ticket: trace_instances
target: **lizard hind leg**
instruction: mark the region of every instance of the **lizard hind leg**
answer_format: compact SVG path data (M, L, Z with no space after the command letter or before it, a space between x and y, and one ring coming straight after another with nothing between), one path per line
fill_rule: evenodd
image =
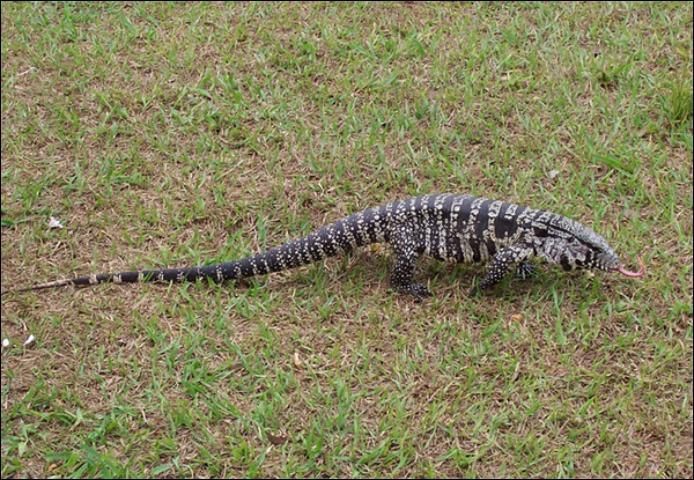
M536 274L536 268L530 262L524 261L518 264L516 268L516 277L522 280L526 280L532 277Z
M424 284L418 283L414 280L414 274L416 263L420 253L416 247L415 235L412 229L401 227L392 238L390 242L396 256L395 264L391 276L391 287L396 291L400 293L413 296L416 301L421 301L425 298L433 296L432 294Z
M433 295L424 284L415 282L413 278L414 264L411 260L398 257L396 264L391 276L391 285L394 290L400 293L413 296L418 302Z

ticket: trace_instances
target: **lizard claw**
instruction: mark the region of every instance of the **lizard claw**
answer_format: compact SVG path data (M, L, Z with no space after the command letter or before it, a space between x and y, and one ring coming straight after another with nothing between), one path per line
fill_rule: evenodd
M416 302L418 303L422 301L426 298L432 297L433 295L425 285L417 283L411 284L397 287L396 290L401 293L413 296Z
M532 264L525 262L518 264L516 271L516 276L521 279L525 280L531 277L536 273L536 269Z

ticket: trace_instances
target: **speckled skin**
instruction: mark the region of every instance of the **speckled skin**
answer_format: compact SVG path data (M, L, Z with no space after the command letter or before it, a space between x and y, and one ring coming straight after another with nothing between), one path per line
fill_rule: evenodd
M612 271L619 265L618 258L604 239L588 228L570 219L550 212L470 195L436 194L410 198L367 209L316 230L307 236L243 259L215 265L169 269L106 273L47 283L24 289L29 290L67 285L90 285L107 282L119 283L149 281L169 282L193 281L204 278L219 282L256 276L298 267L372 243L384 242L390 245L396 256L390 284L396 291L414 296L418 299L431 295L426 286L413 280L416 260L423 254L443 261L462 262L488 262L487 272L477 287L485 290L498 283L514 265L520 277L525 278L532 273L532 267L527 261L535 255L551 263L560 264L564 269L591 268Z

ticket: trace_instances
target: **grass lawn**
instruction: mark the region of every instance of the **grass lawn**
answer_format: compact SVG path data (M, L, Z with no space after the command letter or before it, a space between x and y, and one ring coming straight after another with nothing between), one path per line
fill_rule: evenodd
M692 476L692 4L688 3L238 3L2 3L2 289L97 272L206 263L238 258L308 232L322 224L399 197L445 191L482 195L566 214L601 233L631 266L640 254L648 268L643 281L543 267L531 282L510 278L486 296L468 298L467 291L483 267L423 261L419 272L436 296L420 305L389 291L390 252L377 245L351 255L238 284L115 285L3 295L1 336L12 342L1 354L2 477L172 477L215 476L406 477L671 477ZM48 228L51 216L60 220L64 228ZM31 333L36 343L21 346Z

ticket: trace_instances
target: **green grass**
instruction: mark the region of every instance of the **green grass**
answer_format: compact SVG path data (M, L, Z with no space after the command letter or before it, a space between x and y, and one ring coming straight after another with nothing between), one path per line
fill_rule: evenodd
M376 246L346 257L237 285L114 286L2 296L2 335L14 343L2 353L2 477L341 476L384 477L692 477L692 5L687 3L504 3L176 4L2 3L2 282L3 288L92 272L226 260L271 246L355 211L395 198L434 191L468 192L554 210L592 226L629 261L641 254L649 271L642 282L542 268L537 278L525 284L511 278L487 296L469 299L466 292L482 268L423 262L420 270L436 297L421 305L388 291L389 252ZM50 216L59 218L66 228L47 229ZM20 347L30 333L38 338L33 348Z

